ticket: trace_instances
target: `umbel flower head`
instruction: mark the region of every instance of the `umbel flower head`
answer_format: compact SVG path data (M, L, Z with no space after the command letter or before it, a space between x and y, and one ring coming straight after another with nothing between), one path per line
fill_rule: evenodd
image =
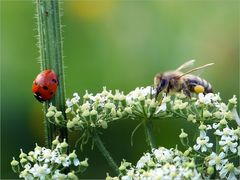
M72 99L68 99L66 103L67 107L65 112L58 111L54 106L50 106L47 115L50 121L58 125L65 126L71 131L79 130L82 131L81 141L81 145L87 142L91 134L93 128L104 129L109 128L109 124L117 120L127 119L140 120L138 128L145 120L152 121L169 118L186 120L186 122L194 124L193 128L196 127L196 136L186 132L182 128L182 132L179 137L185 149L184 156L191 159L190 165L196 164L195 170L200 173L202 178L239 178L238 171L239 169L236 160L239 156L240 152L239 137L240 139L240 130L236 123L240 124L240 120L236 110L237 100L235 95L229 100L228 105L224 103L218 94L209 93L205 95L201 93L197 95L193 95L191 100L182 93L178 93L170 95L163 94L160 100L155 100L155 91L151 86L144 88L137 88L126 95L122 91L116 90L113 94L113 91L103 88L102 92L95 95L86 91L85 95L81 97L75 92ZM139 161L136 166L132 166L129 170L130 163L124 162L120 167L120 171L128 169L128 173L135 175L135 171L140 176L148 177L149 172L151 174L162 171L162 168L177 168L171 164L166 164L166 166L157 167L155 161L151 161L152 157L151 153L146 153ZM169 152L162 157L167 161ZM67 119L64 119L63 113L67 113ZM148 167L156 167L156 169L148 169ZM149 166L145 166L147 161ZM140 171L136 171L137 167ZM234 168L231 168L233 164Z
M131 179L150 179L154 180L161 179L197 179L195 180L201 179L201 174L197 170L194 160L188 157L184 156L182 152L176 149L167 149L163 147L159 147L158 149L154 149L149 153L145 153L139 160L135 166L128 162L124 160L119 168L120 172L119 178L115 177L110 177L108 174L107 180L120 179L124 180Z
M19 178L23 178L28 180L31 179L42 179L40 180L49 179L78 179L74 172L83 172L87 168L88 164L86 159L80 162L75 152L75 150L69 154L66 153L66 147L69 145L65 141L61 143L59 142L57 137L52 143L52 149L44 148L46 147L41 147L36 144L36 146L33 151L28 152L26 155L22 150L19 156L20 160L18 161L13 158L11 165L14 172L19 174ZM71 172L66 173L66 169Z

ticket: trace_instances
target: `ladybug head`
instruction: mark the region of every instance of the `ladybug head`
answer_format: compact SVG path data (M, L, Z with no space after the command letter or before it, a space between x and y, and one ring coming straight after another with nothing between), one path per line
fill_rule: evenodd
M35 92L34 95L34 96L38 101L42 103L44 100L39 92Z

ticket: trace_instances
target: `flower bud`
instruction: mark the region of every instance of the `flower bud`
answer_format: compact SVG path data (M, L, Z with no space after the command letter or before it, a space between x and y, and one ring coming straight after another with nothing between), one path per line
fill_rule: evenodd
M201 125L197 128L200 130L204 130L208 127L205 125L204 125L201 121Z
M73 170L71 173L70 171L67 175L70 180L78 180L79 179L75 174Z
M188 134L183 131L185 130L181 129L181 135L180 133L179 138L182 138L183 139L188 137Z
M189 148L185 151L183 155L187 157L190 153L192 150L191 146L190 148Z
M56 111L56 107L52 105L50 105L50 108L49 106L48 111Z
M208 110L204 110L203 113L203 117L206 118L211 117L212 116L212 112L211 114Z
M89 110L85 110L84 112L83 110L82 116L84 117L88 117L90 114Z
M19 162L15 160L14 156L13 159L10 164L11 164L12 168L12 170L16 173L18 173L20 169L19 164Z
M220 124L223 125L227 125L228 122L227 122L225 118L221 120L220 119Z
M123 115L123 114L120 109L118 110L117 111L117 115L120 119Z
M214 167L210 166L207 168L207 172L210 176L211 175L214 173Z
M234 120L234 116L232 112L233 111L227 111L225 114L225 118L229 120Z
M95 121L97 118L97 111L94 109L90 111L91 119Z
M234 98L229 99L228 108L230 110L232 110L235 106L236 108L237 103L237 99L235 94L233 97Z
M57 111L54 116L56 118L60 117L62 114L62 112L61 111Z
M80 165L84 167L88 167L89 166L88 162L88 158L84 159L86 160L80 162Z
M155 167L157 165L151 160L152 161L148 162L148 166L151 168Z
M70 111L71 112L72 109L70 107L66 109L65 112L67 115Z
M73 118L72 121L74 124L78 124L78 123L80 119L80 118L81 117L77 116Z
M103 129L106 129L108 126L107 122L104 120L99 120L99 122Z
M25 158L22 158L20 161L21 165L24 167L28 162L29 161Z
M141 105L144 106L145 101L144 103L145 97L142 95L141 94L138 98L138 100L139 100Z
M19 156L20 159L27 157L27 153L26 155L22 150L21 148L20 150L21 152Z
M64 155L67 151L68 145L66 142L66 139L64 139L64 141L60 144L61 150L61 151Z
M196 123L197 122L196 117L196 115L190 114L189 113L187 120L188 121L194 123Z
M215 111L217 112L213 113L213 116L217 118L217 119L221 119L222 117L222 113L219 111Z
M53 150L60 142L59 141L59 136L55 136L57 137L52 141Z
M119 167L119 171L123 171L127 168L123 165L122 165Z
M233 163L229 163L225 166L227 166L227 169L229 172L233 170L234 168L234 164Z
M123 110L125 111L129 114L132 114L132 109L129 107L127 107Z
M69 154L69 158L72 159L78 158L77 157L77 156L75 152L75 150L73 150L73 152Z
M112 108L111 111L111 115L114 117L116 117L116 112L115 108Z
M73 121L68 121L67 124L67 128L69 129L73 128L75 124L74 123Z
M54 116L55 114L55 112L53 111L48 111L46 115L46 117L48 117L49 118Z

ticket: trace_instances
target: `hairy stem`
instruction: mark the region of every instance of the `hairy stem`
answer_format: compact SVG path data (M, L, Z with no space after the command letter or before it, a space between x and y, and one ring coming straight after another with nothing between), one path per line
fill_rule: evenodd
M95 129L94 132L94 137L93 135L94 141L97 147L102 154L105 158L107 161L109 165L114 171L118 176L119 174L119 170L117 165L106 148L103 143L98 134Z
M58 0L36 0L37 17L38 21L37 25L38 27L39 40L40 58L41 70L52 69L56 73L58 77L59 83L58 89L54 97L51 101L46 101L43 106L45 127L46 145L51 148L51 143L54 138L58 135L60 140L67 139L67 129L58 127L51 123L49 123L48 119L45 115L50 103L57 107L58 110L62 111L65 118L66 118L65 109L65 95L64 80L64 76L62 48L61 26L59 8L59 4Z

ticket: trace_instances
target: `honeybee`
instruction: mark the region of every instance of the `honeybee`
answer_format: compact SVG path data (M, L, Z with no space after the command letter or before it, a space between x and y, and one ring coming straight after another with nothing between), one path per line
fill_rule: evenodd
M180 92L183 91L183 92L187 97L191 98L191 93L202 93L204 94L213 92L211 84L205 80L195 75L189 74L192 72L205 68L214 64L214 63L205 64L205 65L192 69L184 73L180 71L184 69L188 68L194 64L195 60L191 60L183 64L175 70L156 74L154 78L154 85L156 89L156 93L155 98L157 98L160 92L164 91L167 95L170 91L176 92Z

